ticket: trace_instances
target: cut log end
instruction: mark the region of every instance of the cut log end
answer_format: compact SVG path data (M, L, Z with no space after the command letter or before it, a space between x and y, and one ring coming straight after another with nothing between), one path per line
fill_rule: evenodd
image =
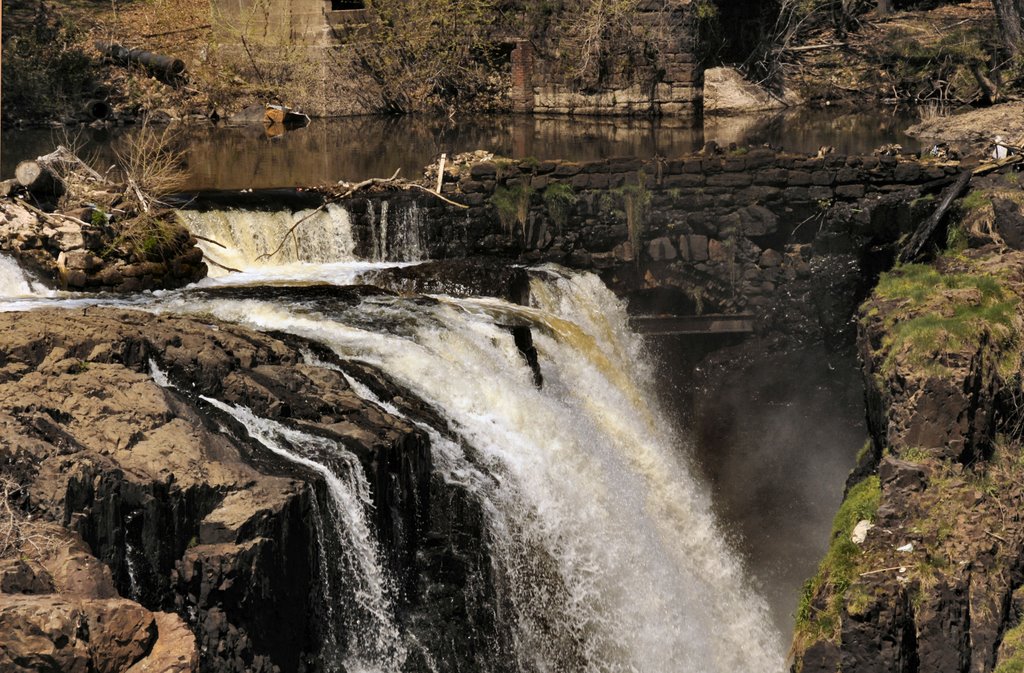
M15 178L19 184L35 194L59 194L61 190L60 180L45 166L36 160L20 161L15 170Z

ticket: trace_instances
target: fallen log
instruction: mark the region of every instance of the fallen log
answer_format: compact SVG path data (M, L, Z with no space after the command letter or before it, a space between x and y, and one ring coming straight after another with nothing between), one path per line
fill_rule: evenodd
M141 65L150 73L163 81L170 83L180 78L186 70L185 63L179 59L139 49L129 49L119 44L98 39L95 43L96 48L105 56L109 58L115 63L126 67L135 64Z
M42 162L35 160L27 160L19 163L15 169L15 178L18 183L34 195L58 196L64 192L63 182Z
M901 251L898 258L901 263L907 263L916 260L921 254L925 246L941 223L948 210L954 201L962 196L969 186L974 174L969 170L964 170L956 181L943 191L939 205L929 218L920 225L906 245Z

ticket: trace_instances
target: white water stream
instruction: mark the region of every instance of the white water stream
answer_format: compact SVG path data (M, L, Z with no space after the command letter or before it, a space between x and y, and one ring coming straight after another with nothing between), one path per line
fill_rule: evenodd
M308 305L177 292L160 294L146 308L163 312L206 315L260 329L286 332L320 342L345 358L376 366L443 415L455 438L425 424L439 477L470 492L481 502L490 539L490 550L515 644L518 671L553 673L717 673L781 671L784 664L779 634L772 629L765 601L749 583L738 558L714 519L708 494L686 468L687 445L658 407L641 341L629 330L624 307L595 276L548 267L533 271L530 308L492 299L368 297L356 306ZM389 585L367 517L368 487L354 458L346 469L343 448L210 398L207 402L237 419L265 448L319 473L327 482L347 557L340 561L357 576L360 611L346 667L353 671L400 671L408 646L394 621ZM255 260L287 223L204 215L201 232L231 247L211 254L248 273L204 281L204 285L350 282L372 265L352 259L352 238L343 209L327 210L322 230L294 243L295 256L268 266ZM544 379L540 389L504 323L530 323ZM378 404L368 389L352 381L357 393ZM375 244L374 257L388 259L386 247ZM318 457L339 454L329 467Z

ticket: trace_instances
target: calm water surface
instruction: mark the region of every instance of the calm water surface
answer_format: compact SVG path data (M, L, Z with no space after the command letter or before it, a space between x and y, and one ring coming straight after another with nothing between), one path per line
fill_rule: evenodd
M728 117L707 117L703 121L596 118L550 118L519 115L441 119L426 117L372 117L314 121L310 126L270 138L261 125L241 127L194 126L182 131L180 142L188 150L188 189L231 189L289 187L390 176L399 168L406 178L415 178L443 152L451 154L481 149L514 158L561 159L583 161L617 156L670 157L698 150L710 139L722 144L758 145L766 143L793 151L814 153L823 145L833 146L839 153L868 152L884 144L899 143L909 152L918 149L918 142L902 133L917 117L904 111L885 109L859 113L839 112L825 109ZM4 131L0 148L0 174L10 177L19 161L45 154L78 132L59 130ZM113 150L130 129L84 130L78 137L82 155L93 155L102 168L114 164Z

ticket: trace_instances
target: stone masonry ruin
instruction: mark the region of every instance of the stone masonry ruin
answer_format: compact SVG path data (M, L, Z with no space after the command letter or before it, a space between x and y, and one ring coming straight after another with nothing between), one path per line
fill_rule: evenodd
M495 27L490 40L508 56L511 75L506 92L512 111L560 114L611 115L691 115L700 113L704 71L694 55L689 0L658 1L640 0L628 31L634 38L616 42L602 54L593 76L584 80L568 66L574 57L557 38L535 38L529 35L510 34L506 28ZM349 40L366 40L371 8L363 2L348 0L211 0L211 20L220 51L243 69L260 70L259 58L271 59L264 68L282 79L282 95L295 99L286 101L315 116L340 116L375 112L375 83L358 68L357 55L345 47ZM252 72L253 79L270 81L263 73Z

